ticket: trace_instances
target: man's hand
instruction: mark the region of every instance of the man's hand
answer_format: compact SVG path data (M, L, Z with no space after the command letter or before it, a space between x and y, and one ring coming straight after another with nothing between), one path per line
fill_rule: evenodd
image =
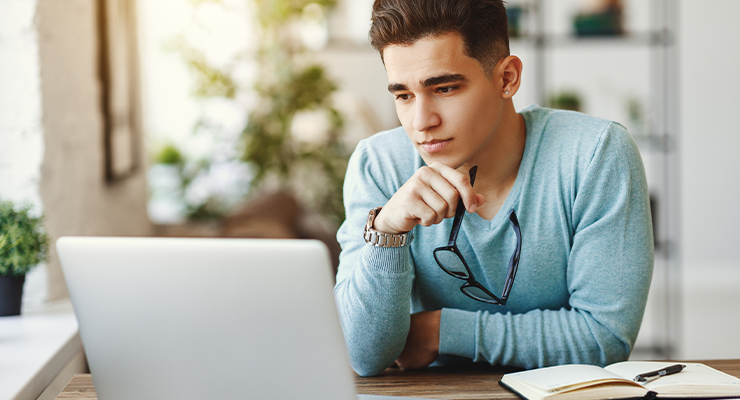
M458 199L462 198L467 210L472 213L484 202L483 196L475 193L471 185L468 173L455 170L440 163L434 163L429 166L420 168L413 175L393 196L384 206L381 212L374 221L374 229L384 233L394 234L408 232L417 225L428 226L440 223L443 219L453 217L457 207Z
M396 364L402 369L418 369L426 367L437 359L439 355L439 328L440 324L441 310L428 311L412 314L410 328L404 349L396 361Z

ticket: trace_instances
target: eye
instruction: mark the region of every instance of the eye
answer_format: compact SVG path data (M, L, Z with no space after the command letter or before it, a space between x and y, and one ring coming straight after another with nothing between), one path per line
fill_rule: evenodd
M401 101L407 101L409 98L409 94L405 94L405 93L403 94L399 94L395 95L395 99Z
M459 87L455 86L444 86L446 87L441 87L437 88L437 92L444 94L447 94L453 91Z

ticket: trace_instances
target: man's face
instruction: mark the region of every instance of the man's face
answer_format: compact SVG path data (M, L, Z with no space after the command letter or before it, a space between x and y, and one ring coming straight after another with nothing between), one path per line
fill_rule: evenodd
M497 66L492 74L487 76L479 62L465 54L463 41L459 33L449 33L419 40L411 45L390 45L383 49L384 62L389 82L389 91L394 95L398 116L407 134L427 165L437 161L454 168L483 161L499 124L502 112L501 81Z

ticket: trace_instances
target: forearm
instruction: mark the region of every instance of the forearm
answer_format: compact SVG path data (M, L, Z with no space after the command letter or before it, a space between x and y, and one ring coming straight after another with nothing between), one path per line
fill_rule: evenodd
M359 375L375 375L392 364L403 350L409 327L410 296L412 283L410 252L408 247L394 248L379 248L365 245L361 250L355 266L345 278L336 284L335 295L352 366Z
M574 309L548 310L534 310L524 314L506 314L443 309L441 323L440 353L462 356L478 361L487 361L492 364L517 366L527 368L573 363L604 365L628 358L637 331L628 330L622 331L609 329L586 312ZM640 319L643 312L636 312L633 317ZM625 322L625 326L634 326L635 324Z

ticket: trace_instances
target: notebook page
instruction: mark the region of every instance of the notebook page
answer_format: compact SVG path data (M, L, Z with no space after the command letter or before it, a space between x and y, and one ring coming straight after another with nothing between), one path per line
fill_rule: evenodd
M685 367L681 372L665 376L655 379L643 384L646 388L657 392L666 393L665 388L671 386L676 388L675 393L687 392L685 388L696 387L719 387L738 388L732 393L740 393L740 379L700 363L687 363L681 362ZM680 362L625 362L616 364L605 368L621 376L633 378L638 374L655 370L675 364Z
M623 362L612 364L604 368L604 369L622 377L626 379L633 380L637 375L648 372L664 368L672 365L679 364L679 362L668 362L646 361L626 361ZM680 363L685 365L687 363ZM660 378L665 379L666 377Z
M551 393L570 390L589 385L595 382L609 380L623 380L623 378L607 371L597 366L575 364L577 365L565 365L549 367L509 374L521 382L543 391Z

